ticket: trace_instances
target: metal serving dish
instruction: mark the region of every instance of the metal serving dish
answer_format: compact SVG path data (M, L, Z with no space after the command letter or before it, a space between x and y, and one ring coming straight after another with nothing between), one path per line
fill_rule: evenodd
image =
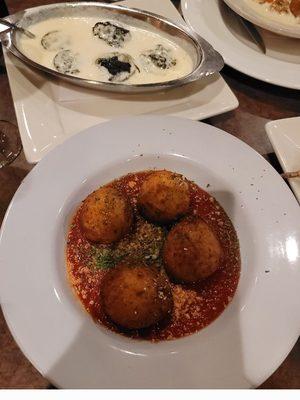
M23 11L8 17L9 21L15 23L23 28L30 30L31 25L44 20L55 17L76 17L80 16L85 17L105 14L118 19L131 17L143 23L149 24L166 34L171 35L174 41L179 41L188 51L193 60L194 66L193 71L189 74L177 79L159 83L139 84L127 84L104 82L86 79L61 73L46 67L30 59L23 54L18 47L18 40L21 34L16 30L13 29L7 33L4 43L11 53L30 66L55 76L76 85L113 92L134 93L150 92L172 88L184 85L208 76L221 70L224 65L221 55L213 49L211 45L184 25L176 24L168 19L152 13L133 8L129 8L118 5L94 2L70 2L68 3L59 3L27 9Z

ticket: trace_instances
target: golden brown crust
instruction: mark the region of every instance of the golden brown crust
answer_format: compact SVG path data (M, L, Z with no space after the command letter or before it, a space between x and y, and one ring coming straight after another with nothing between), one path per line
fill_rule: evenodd
M181 175L165 170L160 171L156 171L149 175L142 185L138 200L138 205L141 212L146 218L152 221L160 223L170 223L187 213L190 205L190 195L188 182Z
M219 241L212 229L201 218L187 218L174 226L169 233L165 242L163 253L164 262L167 273L175 279L179 281L190 283L206 278L215 272L220 266L222 255L222 249Z
M115 188L104 186L92 193L84 200L80 216L80 225L83 233L88 240L95 242L99 242L109 244L121 239L130 230L133 220L133 215L131 207L128 200Z
M159 271L153 268L142 266L134 266L120 265L112 270L106 275L102 285L102 300L105 312L113 322L122 327L128 329L139 329L148 327L157 323L172 313L173 301L171 290L166 277L163 277Z
M300 0L292 0L290 4L290 9L293 14L295 17L299 17L300 15Z

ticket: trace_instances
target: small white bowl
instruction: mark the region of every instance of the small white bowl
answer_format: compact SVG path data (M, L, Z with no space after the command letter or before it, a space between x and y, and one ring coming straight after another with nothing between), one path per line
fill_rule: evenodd
M265 29L281 35L296 38L300 38L300 22L297 26L297 22L294 26L285 22L282 17L282 22L277 21L270 18L266 18L255 11L256 10L250 6L250 0L224 0L225 3L235 12L244 18L248 20L258 26Z

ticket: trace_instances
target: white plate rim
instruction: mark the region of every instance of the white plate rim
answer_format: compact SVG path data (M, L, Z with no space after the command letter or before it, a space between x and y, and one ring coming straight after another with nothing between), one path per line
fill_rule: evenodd
M217 38L217 42L213 39L214 35L212 37L210 30L208 35L206 38L207 31L202 30L198 31L196 26L194 26L192 13L191 15L189 9L191 3L202 2L206 0L181 0L181 9L185 20L190 26L194 30L208 40L222 55L227 65L244 74L267 83L276 85L290 89L300 90L300 83L298 83L289 79L285 80L272 75L272 67L269 68L267 72L262 72L259 68L252 72L252 70L247 63L247 61L243 61L243 57L239 57L239 61L235 58L227 54L222 45L222 39ZM256 57L256 65L261 65L266 62L266 56L255 51L249 47L248 47L234 37L235 44L238 46L238 51L241 56L241 49L243 54L246 56L245 60L251 59L251 57ZM274 65L278 64L278 67L283 69L287 66L296 65L296 64L289 63L276 59L269 58ZM209 0L214 7L214 4L220 0Z

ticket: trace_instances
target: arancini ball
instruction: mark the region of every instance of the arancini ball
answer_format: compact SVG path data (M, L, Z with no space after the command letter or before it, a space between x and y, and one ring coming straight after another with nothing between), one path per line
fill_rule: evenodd
M80 215L80 225L83 233L86 238L91 241L109 244L119 240L121 238L130 230L133 220L133 215L131 206L128 200L115 188L104 186L90 194L84 201Z
M181 282L190 283L206 278L211 275L219 268L222 257L222 250L220 242L214 232L206 222L199 218L195 218L191 219L187 218L174 226L169 233L164 244L163 255L166 270L169 276Z
M137 329L146 328L151 326L171 315L173 307L173 297L167 277L162 275L159 271L153 268L141 265L135 266L129 266L123 264L109 271L105 277L102 284L102 300L105 313L113 322L121 327L128 329Z
M188 183L182 175L165 170L153 172L147 177L142 185L138 199L138 206L143 216L151 221L159 223L170 223L187 213L190 205L190 195Z
M295 17L300 17L300 0L291 0L289 7L290 7L290 10Z

